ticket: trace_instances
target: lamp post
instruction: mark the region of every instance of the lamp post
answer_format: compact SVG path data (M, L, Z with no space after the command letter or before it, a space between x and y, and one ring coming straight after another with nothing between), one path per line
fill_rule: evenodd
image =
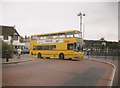
M86 15L85 14L81 12L78 14L80 21L80 25L79 29L80 27L80 32L83 32L82 27L82 23L83 25L82 21L82 17ZM83 35L82 33L82 37L83 39Z
M13 44L13 51L15 55L16 53L16 51L15 44L16 46L15 41L17 37L17 33L15 33L17 32L13 33L12 42L13 40L12 46Z

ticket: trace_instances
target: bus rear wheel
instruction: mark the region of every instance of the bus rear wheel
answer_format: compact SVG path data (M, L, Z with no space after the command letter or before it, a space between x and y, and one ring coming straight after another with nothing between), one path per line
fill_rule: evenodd
M72 60L72 58L69 58L69 60Z
M64 58L64 54L62 53L59 55L59 59L63 60Z
M41 53L38 53L38 58L42 58L42 57Z

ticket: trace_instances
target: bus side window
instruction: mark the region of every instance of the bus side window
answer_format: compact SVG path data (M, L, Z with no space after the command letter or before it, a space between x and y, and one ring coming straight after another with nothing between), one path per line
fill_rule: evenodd
M59 35L58 33L58 38L65 38L65 33L60 33Z
M49 46L45 46L45 50L49 50Z
M33 46L33 50L55 50L56 48L56 46L55 45L51 45L49 46Z
M74 44L74 49L76 49L76 41Z
M68 50L73 50L73 44L68 44L67 47Z
M36 50L36 48L37 47L33 46L33 50Z
M53 47L52 50L55 50L56 48L56 46L55 45L51 46Z
M55 50L56 48L56 46L54 45L50 45L49 48L49 50Z
M53 47L49 46L49 50L52 50L52 48Z
M49 50L49 46L42 46L42 50Z
M45 50L45 46L42 46L42 50Z
M83 51L83 45L78 46L80 47L80 51Z
M42 50L42 46L37 46L37 50Z

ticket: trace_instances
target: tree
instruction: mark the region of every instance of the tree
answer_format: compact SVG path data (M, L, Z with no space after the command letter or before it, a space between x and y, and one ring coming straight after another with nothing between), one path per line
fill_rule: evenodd
M27 35L25 35L25 39L27 39Z
M7 54L6 50L8 50L9 58L13 57L13 46L8 44L2 40L1 39L0 42L2 41L2 58L6 58L6 54Z
M101 41L105 41L104 37L103 37L99 40Z

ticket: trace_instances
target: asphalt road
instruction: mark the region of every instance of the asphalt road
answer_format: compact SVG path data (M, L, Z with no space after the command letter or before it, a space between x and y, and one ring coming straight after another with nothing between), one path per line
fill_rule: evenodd
M91 59L99 60L107 62L109 62L115 65L116 69L115 76L113 82L113 86L117 86L120 85L120 83L118 83L119 75L118 77L119 70L118 65L120 62L120 58L119 60L120 57L116 56L115 55L113 59L113 56L106 56L106 58L105 60L105 56L97 56L99 57L95 56L91 56L93 57L90 56L90 60Z
M74 60L65 60L47 59L35 59L34 57L33 61L26 62L15 64L4 64L3 67L3 76L2 83L3 81L3 86L107 86L110 81L111 74L113 69L110 65L94 61L86 60L80 60L82 61Z

